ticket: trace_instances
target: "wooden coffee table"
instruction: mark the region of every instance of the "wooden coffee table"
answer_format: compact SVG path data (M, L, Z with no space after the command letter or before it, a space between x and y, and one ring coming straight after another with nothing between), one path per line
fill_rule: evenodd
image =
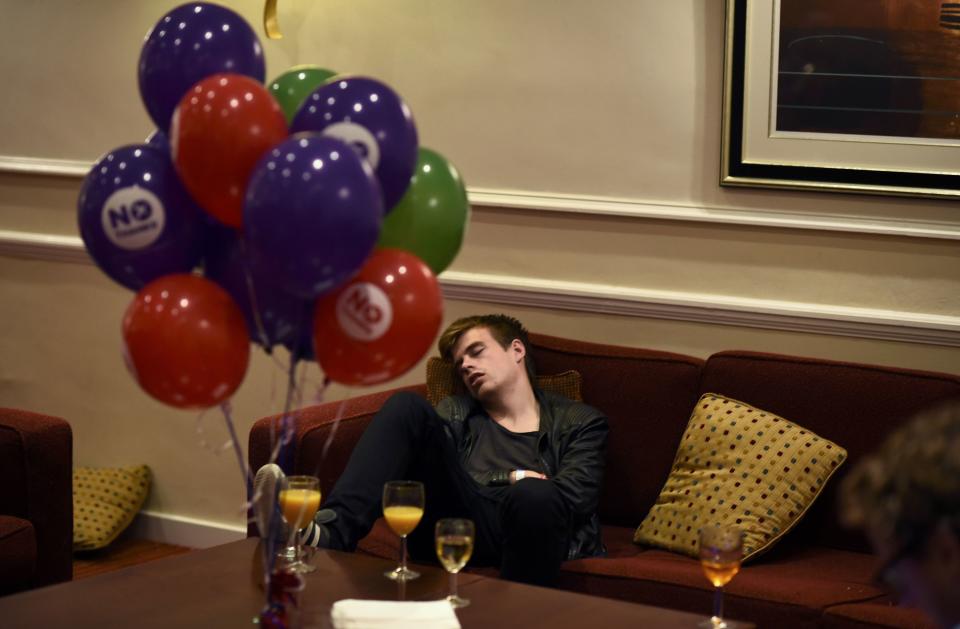
M258 539L247 539L225 545L143 564L95 577L0 598L0 625L6 629L25 628L178 628L249 627L263 604L264 594L258 586ZM460 574L459 594L471 600L471 605L456 612L463 628L512 627L561 629L565 627L635 627L692 628L704 616L562 591L523 585L471 574ZM330 609L334 601L347 598L425 600L440 599L447 593L447 574L434 566L417 566L423 576L402 586L383 577L383 572L393 566L391 562L361 554L320 551L312 559L318 570L308 575L301 601L303 627L331 628Z

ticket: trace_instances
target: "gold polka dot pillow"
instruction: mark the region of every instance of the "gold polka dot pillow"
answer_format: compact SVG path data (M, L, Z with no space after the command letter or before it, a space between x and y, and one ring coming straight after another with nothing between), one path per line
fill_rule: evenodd
M439 357L431 357L427 363L427 374L426 379L428 400L434 407L444 398L451 395L465 393L461 380L456 374L451 362ZM582 401L581 386L582 378L578 371L571 370L553 375L536 375L536 386L543 390L558 394L576 401Z
M730 524L739 526L744 532L744 558L748 559L770 548L798 522L845 459L847 453L843 448L783 418L721 395L707 393L700 398L682 437L671 472L655 504L634 533L634 542L650 545L693 556L697 556L699 529L708 524Z
M150 486L150 472L146 465L124 468L75 468L73 474L74 533L73 550L93 550L107 546L128 527L144 503Z

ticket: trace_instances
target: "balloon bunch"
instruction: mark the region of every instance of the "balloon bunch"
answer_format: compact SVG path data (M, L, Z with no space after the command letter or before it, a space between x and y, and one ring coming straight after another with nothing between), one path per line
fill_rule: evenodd
M83 182L78 204L79 231L92 258L109 277L137 293L123 317L124 359L142 388L161 402L180 408L203 408L224 403L245 378L251 339L269 352L277 345L290 349L293 360L316 358L328 378L351 386L387 382L412 367L429 348L442 320L442 299L436 276L457 256L469 210L465 188L458 171L438 153L420 146L411 110L393 89L374 78L338 74L315 66L292 67L266 86L264 52L255 31L241 16L221 5L199 2L176 7L161 18L145 37L138 65L139 90L146 110L158 129L145 142L116 148L97 161Z

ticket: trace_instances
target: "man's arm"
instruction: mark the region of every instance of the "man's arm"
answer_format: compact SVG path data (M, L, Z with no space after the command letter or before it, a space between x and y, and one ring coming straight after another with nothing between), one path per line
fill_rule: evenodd
M568 443L562 451L557 472L550 480L554 482L576 519L585 518L597 510L605 465L606 443L609 430L607 418L584 405L570 411L576 413L590 411L589 415L574 425L568 438Z
M474 474L473 477L479 484L489 486L500 486L514 483L513 476L514 470L504 470L496 470L485 472L481 474Z

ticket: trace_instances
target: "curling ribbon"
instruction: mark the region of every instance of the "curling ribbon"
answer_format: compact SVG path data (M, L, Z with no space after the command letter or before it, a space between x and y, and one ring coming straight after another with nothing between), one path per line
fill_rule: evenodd
M277 0L266 0L264 11L264 29L269 39L283 39L282 33L280 32L277 15Z

